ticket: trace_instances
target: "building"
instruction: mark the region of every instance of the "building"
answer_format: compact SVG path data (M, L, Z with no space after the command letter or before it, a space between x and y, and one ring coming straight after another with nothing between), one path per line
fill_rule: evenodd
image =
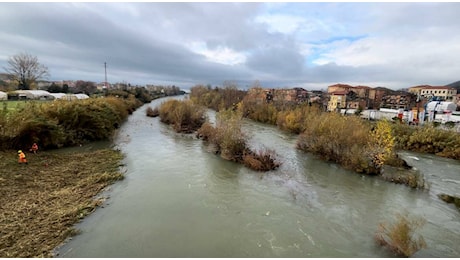
M452 102L456 103L457 95L457 90L454 88L444 86L440 86L420 85L422 86L417 86L409 88L409 92L417 95L429 101L433 100L438 101L445 101Z
M347 97L348 91L342 90L342 91L329 92L330 98L327 107L327 111L335 111L347 107Z
M329 94L335 92L345 91L347 92L354 88L353 86L345 84L344 84L339 83L334 85L328 86L328 90L327 91Z
M351 102L350 107L356 107L356 108L360 107L364 109L379 109L381 105L383 97L389 93L393 92L392 90L385 88L381 87L373 88L366 86L353 86L345 84L337 84L328 86L328 94L337 92L346 91L348 94L347 102ZM351 92L355 93L357 95L351 95Z
M396 109L400 109L409 110L416 106L417 97L418 96L412 93L406 92L399 91L401 92L395 92L391 94L386 95L382 97L382 101L380 106L381 108Z
M290 89L272 89L271 92L273 95L273 101L278 102L292 102L299 103L304 102L308 100L308 91L302 88L294 88Z

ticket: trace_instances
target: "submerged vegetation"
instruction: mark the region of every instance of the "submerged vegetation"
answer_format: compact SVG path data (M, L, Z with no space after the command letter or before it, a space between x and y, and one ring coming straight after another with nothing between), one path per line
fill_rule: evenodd
M404 161L397 156L397 150L405 150L430 153L454 159L460 159L460 135L454 131L441 129L429 124L422 126L410 126L388 121L368 121L360 118L359 114L344 116L338 113L324 112L317 106L306 102L302 103L275 101L267 102L263 96L250 95L252 89L246 92L245 97L232 98L224 94L230 90L226 88L217 88L213 89L200 86L191 88L191 99L195 102L215 109L215 104L229 104L229 99L233 102L241 101L231 106L220 106L220 108L237 110L245 117L260 122L276 125L281 129L292 133L299 134L297 146L300 150L318 155L324 159L338 163L348 169L353 170L359 173L380 175L384 165L406 169L410 168ZM400 174L396 179L392 176L385 179L395 182L407 184L412 187L423 187L423 177L407 173L407 177ZM261 88L257 88L252 93L264 93Z
M426 247L426 243L421 235L416 238L415 231L426 223L425 219L417 217L412 217L407 214L397 214L395 223L380 223L378 229L374 237L375 240L378 244L387 248L399 257L409 257L421 249Z
M230 110L226 110L221 106L222 110L218 113L217 118L216 127L207 121L204 107L195 103L190 100L168 100L160 105L159 110L160 121L171 125L176 132L185 133L190 133L197 132L197 136L205 141L213 147L214 153L218 154L224 159L244 164L246 166L257 171L267 171L275 169L280 166L275 159L275 155L274 151L265 150L253 151L248 147L248 139L241 127L241 115L234 111Z
M454 196L442 193L443 194L438 194L438 197L442 200L447 203L451 203L454 204L460 211L460 197L456 196Z
M0 257L51 257L54 249L68 237L79 232L72 226L77 222L102 204L105 198L94 197L110 184L124 177L119 171L120 161L122 157L121 152L107 149L89 152L61 153L43 151L36 154L27 155L29 164L25 165L18 164L15 151L8 151L0 152L0 203Z
M266 171L273 170L279 167L280 163L276 162L274 151L263 149L255 152L248 147L248 139L241 128L241 116L234 112L228 110L219 112L215 128L209 123L205 123L197 132L197 136L208 142L208 143L214 147L214 152L221 155L222 158L235 162L242 163L249 168L258 171Z

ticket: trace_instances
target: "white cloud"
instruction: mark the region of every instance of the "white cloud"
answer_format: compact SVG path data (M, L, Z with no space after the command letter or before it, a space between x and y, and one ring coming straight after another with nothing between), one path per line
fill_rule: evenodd
M243 53L237 52L227 47L219 46L214 49L209 49L204 42L193 42L188 44L188 48L194 52L205 56L209 61L218 63L226 65L235 65L240 64L246 62L246 57Z
M277 32L287 34L293 33L305 22L305 18L295 16L279 14L273 15L260 15L255 18L255 22L265 24L268 26L268 32Z

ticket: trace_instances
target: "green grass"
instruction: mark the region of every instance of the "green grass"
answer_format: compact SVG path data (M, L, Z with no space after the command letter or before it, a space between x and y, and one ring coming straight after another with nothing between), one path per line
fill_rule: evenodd
M44 102L49 102L51 101L32 100L8 100L6 101L0 101L0 109L2 110L6 108L6 109L8 112L17 110L23 108L24 108L27 103L35 102L39 103Z

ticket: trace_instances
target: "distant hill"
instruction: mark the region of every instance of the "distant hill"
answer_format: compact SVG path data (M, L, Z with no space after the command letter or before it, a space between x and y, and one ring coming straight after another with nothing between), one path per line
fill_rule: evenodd
M451 83L445 86L455 88L457 89L457 93L460 93L460 81L456 81L456 82Z

